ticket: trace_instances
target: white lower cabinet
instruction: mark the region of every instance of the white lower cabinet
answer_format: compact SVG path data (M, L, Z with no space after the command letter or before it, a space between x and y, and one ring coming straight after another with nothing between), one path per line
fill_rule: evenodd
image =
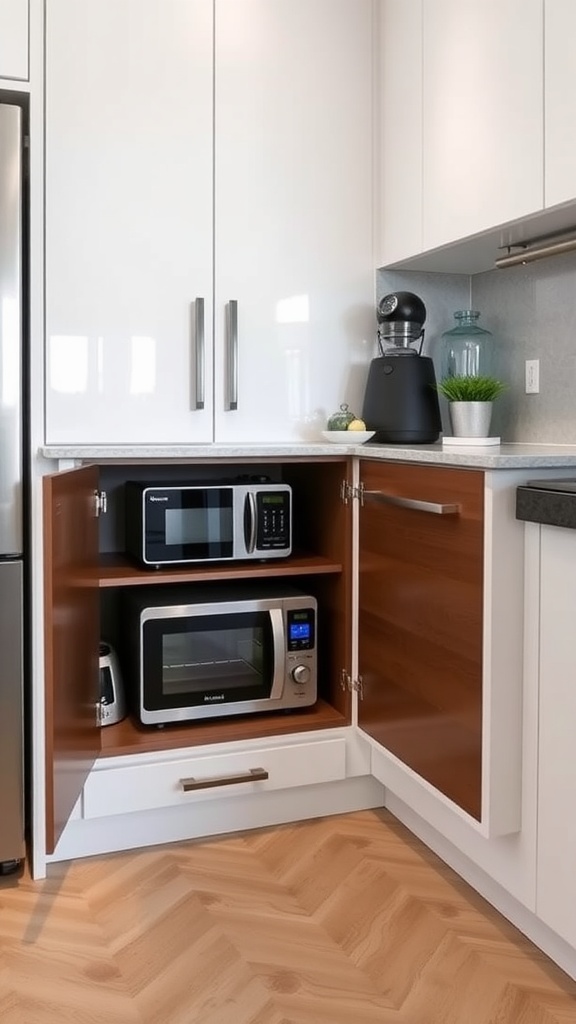
M360 460L339 456L288 459L275 467L293 487L296 531L304 550L283 563L259 567L264 576L286 575L317 598L323 635L318 701L313 709L168 727L164 730L142 729L131 719L98 731L72 759L66 741L78 716L63 730L62 710L86 709L91 692L71 692L70 681L90 681L90 645L96 650L100 611L89 601L81 608L79 594L101 595L100 615L106 619L106 593L140 583L139 571L108 551L99 558L94 499L106 467L87 466L45 477L46 703L45 737L54 764L36 754L37 779L44 773L45 798L36 786L34 876L42 878L53 861L226 833L384 805L569 972L576 976L575 876L576 830L572 809L576 799L576 762L573 725L576 720L576 654L572 640L576 610L576 531L525 525L515 517L516 487L534 475L528 470L477 471L373 461L367 452ZM458 800L460 789L441 784L469 764L473 752L474 801ZM209 575L251 574L250 568L194 567L179 571L200 586ZM402 599L409 601L416 635L400 646L412 655L404 663L397 642L408 621ZM441 577L448 549L466 569L466 579ZM449 599L473 610L472 627L467 635ZM445 521L434 509L456 507L461 523ZM402 516L392 524L380 510L403 504ZM574 471L538 469L538 477L567 476ZM380 540L383 530L394 538L394 551L385 551ZM473 687L475 718L461 689ZM365 483L365 506L351 481ZM183 582L175 568L164 582ZM81 619L91 620L91 629L80 629ZM50 720L50 708L58 709L58 722ZM439 718L450 717L438 736ZM434 629L434 615L441 616L442 628ZM83 516L92 526L79 530Z
M513 470L483 473L443 467L379 465L365 481L371 499L360 512L361 547L360 552L360 669L366 699L359 704L359 724L372 738L372 773L387 789L386 805L472 882L501 887L524 907L535 910L536 778L537 730L535 680L526 678L523 665L524 567L524 527L514 517L515 488L526 476ZM437 514L442 505L461 508L458 515ZM395 495L400 505L387 505L385 493ZM382 645L379 649L374 626L370 629L370 618L375 619ZM419 512L410 508L410 501L423 506Z
M576 531L552 526L533 527L540 534L540 675L538 805L537 913L539 918L576 949L576 749L575 738L576 716L576 646L574 640L576 616ZM536 618L532 627L539 629Z
M28 43L29 23L29 0L0 0L0 78L19 81L26 81L29 76L29 47Z
M120 530L125 482L142 472L149 479L161 471L153 465L85 465L43 477L45 669L43 683L46 713L42 724L49 756L43 761L44 797L36 789L35 876L40 877L50 861L249 828L383 804L383 788L370 774L370 752L352 725L352 692L341 684L343 670L350 662L351 633L349 548L352 511L340 496L351 467L346 454L313 459L298 457L271 464L264 454L260 462L226 464L207 458L202 466L163 465L163 480L206 479L206 475L266 471L292 488L294 550L289 558L259 562L204 562L147 572L129 560L123 550L124 530ZM309 708L210 718L157 728L141 726L135 704L130 717L100 730L92 710L98 703L98 640L105 637L118 653L128 684L132 655L124 642L128 623L122 616L122 592L146 583L153 603L155 587L212 584L223 599L235 579L256 597L262 584L267 589L292 584L318 603L318 700ZM107 493L107 510L97 527L94 494ZM75 735L74 757L70 752L69 735Z
M220 748L200 755L120 766L102 764L88 776L83 793L83 818L89 818L142 811L160 807L181 806L241 791L255 793L335 781L346 777L346 743L343 737L277 746L243 746L242 750L223 752Z
M576 760L573 724L576 720L576 651L573 640L576 611L576 531L543 528L540 681L538 660L539 630L537 610L525 619L525 594L537 595L541 580L533 558L526 556L525 525L515 518L516 488L535 473L502 470L485 474L484 499L482 628L481 649L482 676L481 813L476 819L376 739L383 734L383 720L359 707L359 724L372 732L372 774L386 787L386 806L478 889L522 927L530 928L535 942L544 941L537 928L542 921L576 948L575 899L576 825L569 811L576 801ZM432 770L439 760L449 781L463 771L466 742L456 745L457 731L443 733L454 745L423 747L447 707L449 672L442 674L443 688L436 712L426 688L432 689L435 645L453 637L454 649L466 651L466 635L458 619L462 606L451 615L445 607L456 572L439 584L445 561L424 577L415 575L415 560L424 537L429 550L437 551L442 528L447 541L449 525L427 524L424 516L408 535L407 511L403 523L371 525L364 575L372 578L383 558L384 532L394 539L383 566L393 586L395 565L402 587L380 599L380 618L390 602L396 615L395 629L412 665L418 648L418 630L427 641L423 663L429 662L432 671L405 672L406 692L398 708L418 708L419 715L394 722L395 707L388 709L388 727L394 740L412 738L412 752ZM447 499L449 479L442 480L436 494L425 492L426 468L418 467L420 491L407 491L408 475L392 493L441 501L442 486ZM382 674L402 661L393 641L381 654ZM537 469L538 478L570 476L570 470ZM450 549L461 569L465 561L454 534ZM466 708L462 697L453 711L457 723ZM404 561L393 554L403 543L410 553ZM409 622L402 600L410 601L412 617ZM366 668L373 673L376 662L373 651ZM382 465L380 490L386 483L386 465ZM374 685L369 676L363 680L365 691ZM410 642L401 639L410 628ZM427 694L427 703L414 701ZM432 585L440 587L437 600ZM364 606L364 618L372 613Z
M99 759L86 781L84 789L49 862L237 831L384 805L384 789L370 774L370 752L349 727L328 733L294 734L262 741L245 741L204 748L201 754L183 750L148 755Z

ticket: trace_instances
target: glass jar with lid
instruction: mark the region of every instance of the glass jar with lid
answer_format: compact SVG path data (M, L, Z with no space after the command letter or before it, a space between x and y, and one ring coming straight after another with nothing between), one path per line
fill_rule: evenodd
M493 337L491 332L481 327L478 323L481 313L474 310L461 310L454 313L456 326L442 334L441 368L443 377L456 376L490 376L493 372Z

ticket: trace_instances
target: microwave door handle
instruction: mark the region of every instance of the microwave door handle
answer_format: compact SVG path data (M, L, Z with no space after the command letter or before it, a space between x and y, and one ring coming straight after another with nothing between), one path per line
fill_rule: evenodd
M284 685L285 657L285 652L286 642L284 634L284 617L282 609L277 608L273 608L269 611L271 622L274 654L273 683L270 695L270 699L277 700L281 698Z
M256 497L254 491L248 491L245 498L245 541L247 554L251 554L255 551L257 531L257 510Z

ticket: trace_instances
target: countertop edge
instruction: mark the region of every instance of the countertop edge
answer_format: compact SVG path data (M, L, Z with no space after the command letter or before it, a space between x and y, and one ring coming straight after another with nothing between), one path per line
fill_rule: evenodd
M161 445L82 445L46 445L38 448L38 456L49 460L92 461L99 462L161 460L179 460L190 461L210 459L235 459L344 456L350 456L387 461L400 461L489 469L576 467L576 445L556 445L509 443L484 449L474 448L446 449L439 443L433 445L403 446L315 443L280 442L267 444Z

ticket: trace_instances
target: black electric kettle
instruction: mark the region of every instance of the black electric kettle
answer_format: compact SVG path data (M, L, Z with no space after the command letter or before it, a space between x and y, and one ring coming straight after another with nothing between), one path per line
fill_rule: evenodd
M376 431L370 443L407 444L423 444L436 442L441 432L441 418L437 392L435 371L432 359L422 354L426 308L421 298L413 293L401 291L386 295L380 302L377 309L379 356L371 362L366 387L362 415L368 429ZM418 348L411 347L420 341Z

